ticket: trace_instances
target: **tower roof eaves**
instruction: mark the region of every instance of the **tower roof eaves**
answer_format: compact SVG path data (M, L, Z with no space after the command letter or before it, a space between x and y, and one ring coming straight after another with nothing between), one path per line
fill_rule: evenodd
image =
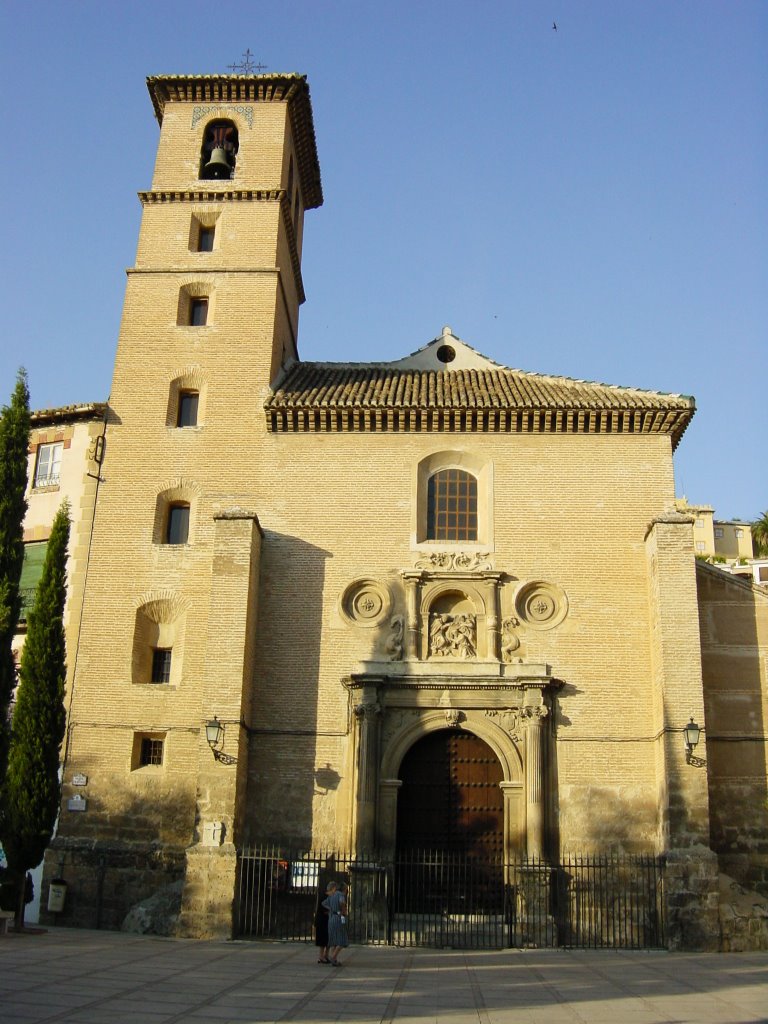
M162 125L165 108L169 102L197 102L209 104L266 102L275 101L288 103L298 160L304 209L318 208L323 202L322 186L310 94L306 75L291 72L248 75L219 74L205 75L162 75L146 77L147 86L158 123Z

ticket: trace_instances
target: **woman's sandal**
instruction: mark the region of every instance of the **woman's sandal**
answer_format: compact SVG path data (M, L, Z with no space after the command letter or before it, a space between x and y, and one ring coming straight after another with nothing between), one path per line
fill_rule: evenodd
M328 964L332 962L327 957L325 958L318 958L317 963L320 964Z

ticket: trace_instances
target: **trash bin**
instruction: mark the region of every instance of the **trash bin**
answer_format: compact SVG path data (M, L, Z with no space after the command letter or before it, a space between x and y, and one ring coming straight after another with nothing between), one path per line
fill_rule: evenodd
M67 883L62 879L53 879L50 884L49 889L47 908L49 912L59 913L63 911L66 897Z

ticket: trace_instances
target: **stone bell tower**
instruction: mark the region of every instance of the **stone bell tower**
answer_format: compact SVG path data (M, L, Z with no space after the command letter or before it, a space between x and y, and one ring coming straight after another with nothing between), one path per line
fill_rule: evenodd
M70 923L119 927L123 906L110 906L103 893L121 889L128 905L151 894L165 880L185 878L184 915L186 930L228 934L234 881L234 853L247 770L261 534L257 514L273 483L263 405L270 383L297 351L298 309L304 298L300 263L304 214L323 203L308 82L297 73L217 76L158 76L147 80L160 134L152 188L139 194L143 211L135 266L130 267L109 407L106 442L70 711L60 832L49 857L49 872L61 872L71 882ZM93 889L95 841L106 878ZM219 731L209 746L205 725L215 721ZM217 907L221 920L206 913L204 899Z

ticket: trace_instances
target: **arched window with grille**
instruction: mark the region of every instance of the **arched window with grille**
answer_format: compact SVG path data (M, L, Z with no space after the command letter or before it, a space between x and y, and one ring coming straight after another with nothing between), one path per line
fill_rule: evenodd
M452 468L438 471L429 477L427 488L427 540L465 541L474 542L478 536L478 496L477 479L471 474L463 470Z

